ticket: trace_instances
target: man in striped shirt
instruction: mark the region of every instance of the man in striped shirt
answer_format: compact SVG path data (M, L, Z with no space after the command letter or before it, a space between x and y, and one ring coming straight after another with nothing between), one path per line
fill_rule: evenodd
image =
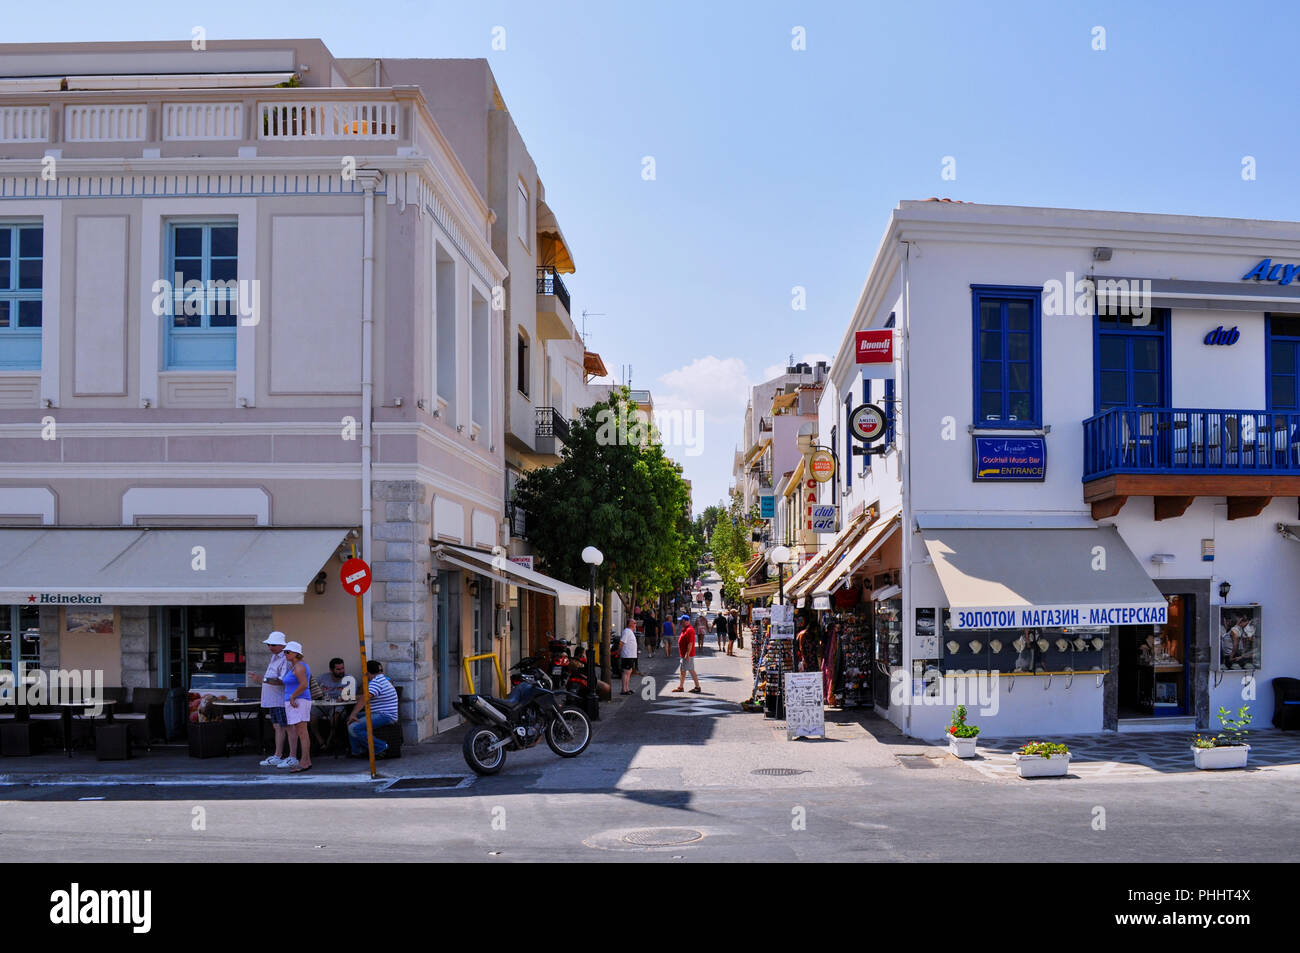
M371 711L371 724L374 729L398 722L398 702L396 690L382 670L382 665L378 661L368 660L367 665ZM363 698L358 700L348 720L348 730L352 755L357 758L367 754L367 740L364 708L366 703ZM386 742L376 736L374 741L376 759L384 757L388 747Z

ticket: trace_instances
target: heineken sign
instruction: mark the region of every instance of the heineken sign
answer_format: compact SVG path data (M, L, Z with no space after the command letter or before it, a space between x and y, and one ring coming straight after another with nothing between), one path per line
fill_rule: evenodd
M41 593L28 595L27 604L54 605L103 605L103 594L67 593Z

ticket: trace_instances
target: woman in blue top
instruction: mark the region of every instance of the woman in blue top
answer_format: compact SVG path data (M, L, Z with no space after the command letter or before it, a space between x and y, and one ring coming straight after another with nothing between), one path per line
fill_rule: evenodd
M285 704L288 727L289 756L280 766L291 766L291 773L300 773L311 769L309 728L312 703L310 692L311 671L304 660L301 643L291 640L282 651L292 668L284 675ZM299 748L302 754L298 758Z

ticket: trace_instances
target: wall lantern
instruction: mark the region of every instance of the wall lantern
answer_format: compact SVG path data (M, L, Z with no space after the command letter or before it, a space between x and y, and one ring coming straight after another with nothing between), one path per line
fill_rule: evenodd
M313 582L314 591L318 595L322 595L326 592L327 578L326 572L322 571L318 573Z
M1219 585L1219 593L1222 600L1226 601L1228 597L1231 587L1230 583L1225 580Z

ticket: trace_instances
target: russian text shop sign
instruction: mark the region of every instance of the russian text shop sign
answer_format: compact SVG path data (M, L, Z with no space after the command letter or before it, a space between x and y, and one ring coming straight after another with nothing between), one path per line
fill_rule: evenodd
M1008 608L973 608L951 611L950 626L952 630L1133 625L1167 625L1168 606L1162 603L1158 605L1092 605Z

